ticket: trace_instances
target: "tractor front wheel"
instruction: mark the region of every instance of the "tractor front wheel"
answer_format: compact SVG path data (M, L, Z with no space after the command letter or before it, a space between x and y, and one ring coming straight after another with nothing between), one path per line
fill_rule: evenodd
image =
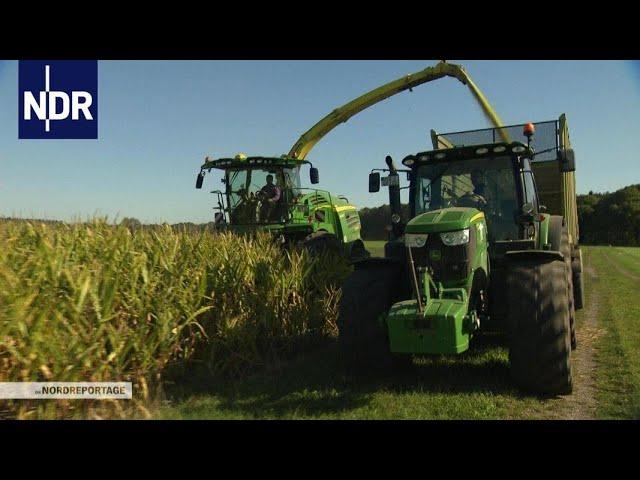
M509 356L511 373L515 381L525 390L541 394L569 394L572 390L570 312L569 297L570 293L565 262L558 260L520 260L509 266L507 272L507 304L509 320L511 327Z
M340 350L343 362L349 373L360 373L366 370L382 370L393 366L398 363L389 350L388 332L383 317L391 307L394 296L393 292L398 283L396 269L392 267L376 268L356 269L343 285L338 317L339 338Z

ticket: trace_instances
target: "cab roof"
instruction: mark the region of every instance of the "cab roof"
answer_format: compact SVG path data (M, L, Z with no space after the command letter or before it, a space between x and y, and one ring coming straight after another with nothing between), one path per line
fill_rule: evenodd
M206 169L217 168L221 169L238 168L245 168L253 166L262 166L260 165L287 167L295 167L309 162L303 160L299 160L292 157L285 156L277 157L255 156L247 156L240 154L232 158L227 158L211 159L210 157L206 157L201 169Z
M448 160L463 160L473 158L492 157L498 155L533 155L534 151L529 147L521 142L516 142L502 142L461 147L457 147L426 151L415 154L409 155L402 160L404 166L411 167L417 164L422 164L447 161Z

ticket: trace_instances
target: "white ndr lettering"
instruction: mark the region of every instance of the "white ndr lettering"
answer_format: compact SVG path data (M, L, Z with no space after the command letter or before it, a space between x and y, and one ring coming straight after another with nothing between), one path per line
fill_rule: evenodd
M63 120L69 116L69 96L65 92L55 91L51 91L49 94L48 104L49 108L49 119L54 120ZM59 104L58 100L61 100L61 104L62 108L60 111L57 111L57 107Z
M39 92L39 97L37 101L32 92L27 92L24 92L24 116L25 120L31 120L32 110L39 120L62 120L68 117L70 112L72 120L79 120L81 111L86 120L94 120L89 109L92 104L92 97L90 93L85 91L73 91L70 99L68 94L61 91Z
M39 101L36 100L32 92L24 92L24 112L25 120L31 120L31 111L34 111L38 119L42 120L46 120L46 105L47 107L46 96L47 92L39 92Z

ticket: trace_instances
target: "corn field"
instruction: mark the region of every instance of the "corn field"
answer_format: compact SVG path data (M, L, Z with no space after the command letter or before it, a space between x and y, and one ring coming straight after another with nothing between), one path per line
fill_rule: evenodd
M282 251L267 234L254 237L238 237L231 234L189 233L166 226L131 230L99 219L89 223L48 225L23 221L0 221L0 381L132 381L133 401L39 400L0 403L0 415L24 418L77 418L128 417L132 410L147 416L146 406L162 391L163 376L168 366L202 361L214 376L239 377L288 352L300 337L334 335L340 284L350 270L342 259L326 256L313 259L304 251Z

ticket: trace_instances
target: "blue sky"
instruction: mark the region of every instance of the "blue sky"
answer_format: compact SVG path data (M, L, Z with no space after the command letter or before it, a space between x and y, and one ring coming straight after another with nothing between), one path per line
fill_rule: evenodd
M99 61L99 140L18 140L17 61L0 62L0 215L70 220L94 215L133 216L145 222L210 221L214 199L207 192L221 185L215 177L207 176L203 190L194 190L195 176L205 155L228 156L238 153L273 155L285 154L301 134L332 109L381 84L437 63L433 60L410 61ZM470 61L449 60L463 65L507 124L556 119L562 112L567 114L578 167L577 176L578 192L613 190L632 183L640 183L640 167L636 161L640 150L640 67L637 62L603 61ZM370 195L366 189L369 169L383 167L387 153L399 161L407 154L430 148L428 133L431 128L444 132L487 127L487 123L467 89L455 80L447 77L398 95L365 111L335 129L312 150L308 157L320 170L320 186L338 194L344 194L358 206L373 206L387 202L386 190Z

